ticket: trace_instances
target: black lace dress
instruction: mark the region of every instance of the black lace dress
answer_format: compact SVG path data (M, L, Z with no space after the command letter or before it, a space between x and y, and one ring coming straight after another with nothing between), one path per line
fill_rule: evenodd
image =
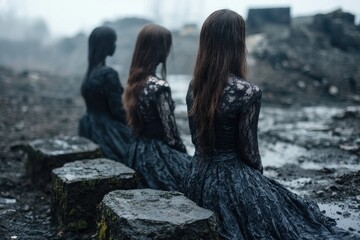
M129 129L126 125L126 121L125 112L123 108L122 99L123 90L117 72L111 68L106 66L96 68L92 71L87 79L83 82L81 90L86 106L87 112L81 119L79 123L79 135L89 139L98 144L106 157L124 163L128 156L128 148L131 137L131 133Z
M199 148L195 145L195 154L191 162L189 172L184 181L184 191L187 196L201 206L215 212L220 226L220 233L223 239L245 240L254 239L307 239L311 240L318 239L346 239L347 233L341 229L333 227L335 222L321 213L316 203L302 199L285 188L277 182L262 175L262 165L258 149L257 134L257 127L261 101L261 92L258 87L238 78L231 76L219 103L219 113L216 117L215 124L215 143L216 149L212 152L205 150L200 154ZM193 143L197 142L194 137L196 130L191 116L189 122ZM188 110L192 105L191 85L187 95Z
M134 169L140 177L142 187L146 187L163 190L178 190L188 166L190 158L186 153L186 149L179 135L174 114L174 101L172 100L170 86L165 80L161 80L151 75L146 81L144 87L139 96L138 113L141 118L142 126L139 136L135 142L131 144L129 161L128 165Z

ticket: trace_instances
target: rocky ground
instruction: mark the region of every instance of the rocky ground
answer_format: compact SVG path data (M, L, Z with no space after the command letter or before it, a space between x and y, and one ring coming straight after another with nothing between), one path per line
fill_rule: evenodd
M37 138L46 138L58 135L76 135L77 122L83 110L82 102L66 96L66 91L61 91L65 95L60 98L56 96L56 90L49 87L55 78L48 75L35 72L29 73L25 72L16 74L11 70L2 68L0 72L0 166L0 238L11 239L52 239L63 235L62 230L50 225L50 194L48 190L44 191L35 188L25 175L25 167L26 157L23 153L11 151L11 146L19 142Z
M360 167L359 163L360 149L360 107L355 105L351 107L341 101L334 104L315 106L285 106L265 103L260 116L259 129L260 148L265 168L265 175L279 181L293 191L318 202L325 213L338 220L339 226L360 233L360 191L358 187L360 182ZM20 141L64 135L75 135L77 131L77 123L84 111L83 103L76 91L63 91L51 84L56 77L37 72L17 73L7 69L2 69L0 77L1 90L0 103L0 235L6 239L52 239L81 239L96 238L95 232L85 233L67 233L51 224L50 209L50 192L46 189L36 189L25 175L24 166L27 157L21 152L12 151L11 147ZM176 113L180 130L190 152L193 151L189 138L183 103L184 92L182 88L186 88L186 81L180 86L175 86L180 80L176 78L169 83L173 86L174 97L178 105Z

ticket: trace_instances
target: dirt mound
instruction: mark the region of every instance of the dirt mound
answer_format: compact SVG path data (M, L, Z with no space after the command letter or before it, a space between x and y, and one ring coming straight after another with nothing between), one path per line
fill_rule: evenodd
M280 102L286 104L313 104L341 101L360 103L360 69L358 65L360 58L360 31L350 19L352 15L339 10L332 13L314 16L312 21L295 21L288 27L276 27L276 31L269 27L263 34L263 40L254 47L253 56L257 62L255 67L250 71L250 78L257 82L263 89L265 100L269 102Z

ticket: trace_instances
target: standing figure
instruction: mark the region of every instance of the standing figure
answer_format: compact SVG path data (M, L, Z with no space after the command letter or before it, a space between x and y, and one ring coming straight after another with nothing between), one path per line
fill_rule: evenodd
M315 203L303 199L291 192L275 181L262 175L263 169L258 148L257 133L257 127L261 101L261 91L257 86L245 80L246 68L245 23L243 18L235 12L230 10L218 10L210 15L203 24L200 35L200 43L193 78L190 84L187 96L187 102L190 128L193 142L195 146L195 154L191 162L189 172L184 181L184 191L187 196L202 207L212 210L218 219L222 239L246 240L255 239L343 239L348 233L344 230L334 227L335 221L323 215Z
M123 106L122 99L123 89L116 71L105 64L106 57L114 54L116 46L116 34L114 30L108 27L96 27L90 35L88 45L88 67L85 78L81 87L81 92L85 101L87 112L81 119L79 125L79 135L87 138L98 144L106 157L123 163L127 158L129 142L131 138L131 133L126 123L126 115Z
M174 102L171 96L171 90L166 78L166 62L172 43L172 37L170 31L163 27L155 24L147 24L140 32L137 39L130 70L127 89L126 87L124 101L129 125L137 139L130 147L129 160L128 165L134 169L140 176L142 186L163 190L178 190L190 158L186 153L186 149L180 137L176 123L174 113ZM156 74L156 70L159 64L162 64L161 79Z

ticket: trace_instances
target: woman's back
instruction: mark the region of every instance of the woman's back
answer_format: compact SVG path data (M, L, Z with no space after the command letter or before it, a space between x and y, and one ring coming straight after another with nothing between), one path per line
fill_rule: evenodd
M322 214L315 203L306 201L286 189L278 183L265 177L260 173L262 169L261 160L258 149L257 136L257 125L261 102L261 92L257 86L234 76L230 76L228 81L219 100L218 109L215 116L215 148L205 152L197 146L195 155L190 165L190 170L184 181L184 190L187 196L201 206L214 211L219 220L221 237L225 239L340 239L351 239L350 235L344 230L333 228L335 222ZM193 120L193 116L190 116L189 122L193 140L196 146L196 130ZM189 90L187 97L188 109L192 106L191 90Z
M125 111L123 110L122 97L123 89L121 85L116 71L106 66L100 66L91 71L89 75L83 83L81 89L82 95L85 101L87 112L81 119L79 125L79 135L89 139L100 145L101 148L107 158L123 162L128 159L127 158L128 145L132 136L126 125Z
M251 122L246 118L248 110L255 111L253 114L260 111L261 92L258 87L232 75L229 80L219 100L217 113L215 115L215 149L218 151L227 151L231 150L238 151L239 147L241 147L241 143L239 138L241 135L240 129L242 131L258 127L255 125L249 125ZM193 137L193 144L196 146L196 139L194 139L196 135L196 128L192 116L189 116L190 131ZM191 108L193 100L191 94L191 87L190 85L187 97L188 110ZM248 108L254 104L254 108Z
M172 117L171 112L173 112L175 107L174 103L171 97L171 92L169 84L164 80L159 79L153 76L150 76L145 83L144 87L140 93L139 98L139 112L142 123L142 128L139 134L148 137L156 137L162 139L166 138L166 133L173 130L168 128L175 126L169 126L167 119Z
M214 149L203 149L200 151L199 146L197 146L196 134L197 130L194 121L193 116L189 115L189 124L193 142L198 153L199 152L210 152L215 153L228 152L232 152L238 155L243 162L250 166L262 171L261 160L258 148L257 135L257 126L261 103L261 92L258 87L244 80L233 75L230 75L227 83L219 100L218 106L218 110L215 115L215 121L214 125L215 135L215 144ZM191 85L190 85L187 97L187 101L188 109L191 109L193 103Z
M120 83L119 78L117 72L113 69L109 67L105 66L100 66L102 67L95 68L89 75L82 85L81 91L85 102L88 113L105 114L125 124L125 112L123 109L122 100L121 102L122 97L123 89Z

